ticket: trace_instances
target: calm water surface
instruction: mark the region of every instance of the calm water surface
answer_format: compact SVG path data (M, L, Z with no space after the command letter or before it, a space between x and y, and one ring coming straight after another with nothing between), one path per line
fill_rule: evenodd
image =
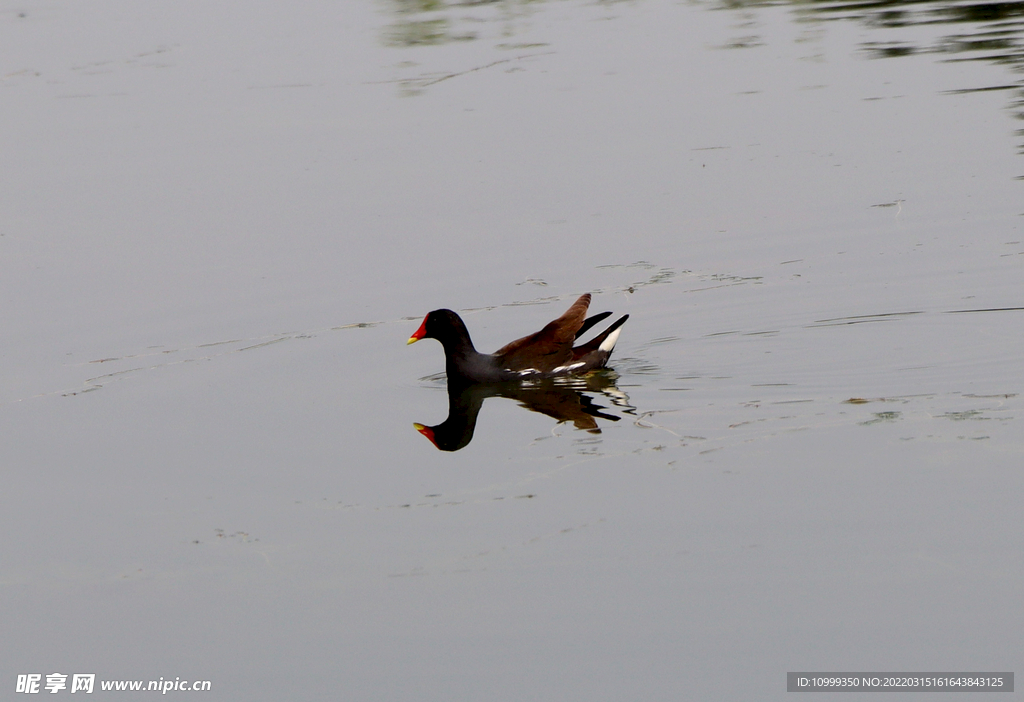
M95 673L98 680L210 679L212 700L624 700L784 699L786 671L1008 671L1020 660L1024 531L1020 524L1024 236L1021 231L1022 4L669 3L660 0L461 3L387 1L279 5L63 3L1 11L0 287L4 334L0 411L5 435L0 558L0 689L12 696L18 674ZM429 309L459 309L482 351L536 330L589 290L595 310L630 314L609 371L580 384L493 396L448 397L439 344L404 344ZM443 423L473 416L441 452L412 427Z

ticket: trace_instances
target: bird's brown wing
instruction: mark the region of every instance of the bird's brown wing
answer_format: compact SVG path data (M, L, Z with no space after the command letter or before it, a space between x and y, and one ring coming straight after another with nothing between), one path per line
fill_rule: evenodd
M588 293L583 295L561 316L547 325L540 331L512 342L495 352L494 356L498 359L503 368L517 371L531 369L544 373L549 372L572 361L572 345L579 330L583 325L592 296Z

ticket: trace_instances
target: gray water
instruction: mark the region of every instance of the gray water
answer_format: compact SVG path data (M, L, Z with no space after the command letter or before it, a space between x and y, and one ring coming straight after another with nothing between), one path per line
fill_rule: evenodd
M95 673L98 697L148 699L152 694L100 691L99 680L210 680L209 700L760 700L785 698L786 671L1013 671L1021 655L1024 530L1020 521L1024 238L1021 233L1021 6L778 4L744 6L670 2L324 3L57 3L0 10L0 266L4 488L0 493L0 699L10 697L18 674ZM608 372L592 388L565 389L564 401L600 408L584 428L503 397L484 399L470 444L440 452L411 425L439 425L449 413L440 345L404 343L430 309L459 309L481 350L490 351L553 320L582 292L594 293L593 310L630 314Z

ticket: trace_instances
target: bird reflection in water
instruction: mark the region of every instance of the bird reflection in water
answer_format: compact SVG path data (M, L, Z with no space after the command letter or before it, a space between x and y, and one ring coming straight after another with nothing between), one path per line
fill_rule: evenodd
M413 426L441 451L457 451L468 445L472 440L478 415L485 400L490 397L502 397L515 400L524 408L552 417L560 423L571 421L575 428L593 433L601 433L598 420L619 421L619 417L602 411L608 408L596 403L597 396L603 395L612 404L629 412L633 411L627 395L616 387L617 374L610 371L597 371L581 377L542 380L532 382L448 384L449 411L447 419L438 425L428 426L417 423Z

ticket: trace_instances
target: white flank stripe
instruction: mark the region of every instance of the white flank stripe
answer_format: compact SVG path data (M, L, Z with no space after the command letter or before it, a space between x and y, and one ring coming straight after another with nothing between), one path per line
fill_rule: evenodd
M621 331L621 327L610 334L599 346L599 350L608 352L610 353L613 349L617 341L619 335Z
M577 362L577 363L564 366L560 366L553 369L550 373L556 373L567 372L584 365L584 362Z

